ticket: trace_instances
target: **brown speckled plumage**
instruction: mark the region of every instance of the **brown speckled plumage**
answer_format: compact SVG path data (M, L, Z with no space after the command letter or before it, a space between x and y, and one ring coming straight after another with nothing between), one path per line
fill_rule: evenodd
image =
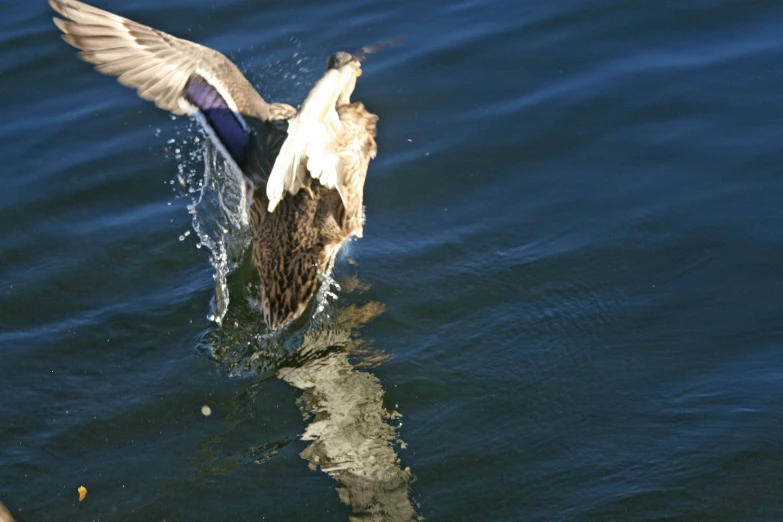
M257 268L262 282L264 315L265 322L272 328L292 318L299 317L318 288L320 275L329 264L331 258L347 236L337 221L339 195L322 187L315 182L311 188L314 198L305 189L284 199L273 214L266 211L266 197L262 189L258 189L250 210L254 230L253 261Z
M249 211L254 231L253 261L258 270L263 288L263 317L270 329L301 316L321 283L320 278L343 243L352 236L361 237L363 233L363 189L369 161L375 157L377 149L375 140L377 117L367 111L362 103L351 103L349 99L355 81L340 94L335 108L339 121L335 142L342 195L308 176L300 189L287 192L271 214L264 186L287 134L287 121L297 115L296 109L286 104L268 104L229 60L219 52L74 0L49 0L50 6L66 20L54 18L65 42L81 50L78 57L93 64L100 73L117 76L120 83L137 90L139 96L174 114L190 114L196 116L203 107L191 98L194 78L217 91L199 100L211 103L223 100L238 117L236 125L241 125L257 148L241 158L229 157L245 175L252 200ZM362 58L339 52L330 58L328 68L340 68L348 60L357 71ZM199 121L207 127L213 124L202 117ZM261 123L260 127L247 127L253 121ZM210 136L220 144L221 136Z

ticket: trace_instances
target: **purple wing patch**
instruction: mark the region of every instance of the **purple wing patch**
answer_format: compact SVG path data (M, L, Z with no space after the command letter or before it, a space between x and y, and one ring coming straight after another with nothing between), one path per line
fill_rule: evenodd
M240 168L244 168L246 161L246 152L250 137L249 131L244 128L237 116L228 106L226 101L213 86L200 76L193 75L189 81L186 93L186 99L200 110L217 137Z

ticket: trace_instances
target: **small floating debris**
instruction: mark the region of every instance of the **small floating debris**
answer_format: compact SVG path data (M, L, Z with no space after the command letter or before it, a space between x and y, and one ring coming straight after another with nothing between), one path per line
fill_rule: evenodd
M79 502L81 502L85 499L87 494L87 490L84 486L80 486L77 491L78 491L79 495Z
M207 405L203 405L201 409L201 413L206 417L208 417L210 416L212 412L211 408Z

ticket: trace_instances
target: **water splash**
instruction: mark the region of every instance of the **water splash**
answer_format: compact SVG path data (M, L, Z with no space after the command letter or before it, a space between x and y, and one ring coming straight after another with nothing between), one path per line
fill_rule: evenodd
M252 240L252 234L247 211L247 201L242 176L225 161L215 147L207 142L203 148L204 172L199 189L192 201L187 207L192 219L192 227L199 239L199 245L207 248L210 252L210 262L214 268L215 294L212 313L208 316L209 320L221 324L227 312L230 299L227 281L228 275L241 263L243 255Z
M166 140L164 150L165 156L178 162L176 177L168 182L177 198L188 198L187 210L191 216L191 225L197 239L196 249L204 248L208 249L210 262L214 269L215 293L208 319L220 325L225 317L230 299L226 278L241 264L243 255L252 239L252 233L247 212L247 205L242 174L231 168L194 120L187 120L185 124L177 126L174 130L175 136ZM178 238L182 242L191 235L191 231L185 231ZM161 135L159 128L155 135Z

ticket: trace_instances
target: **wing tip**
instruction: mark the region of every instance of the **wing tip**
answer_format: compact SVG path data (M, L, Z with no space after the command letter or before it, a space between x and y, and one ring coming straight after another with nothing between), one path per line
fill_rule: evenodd
M68 32L68 25L67 21L61 18L54 16L56 17L52 17L53 22L58 29L63 33L67 34Z
M51 8L58 13L64 16L65 16L63 12L62 13L63 8L63 6L62 8L63 2L60 0L48 0L48 3Z
M75 48L80 49L81 49L77 43L75 38L71 34L67 33L64 32L64 33L60 35L62 40L66 42L69 45Z

